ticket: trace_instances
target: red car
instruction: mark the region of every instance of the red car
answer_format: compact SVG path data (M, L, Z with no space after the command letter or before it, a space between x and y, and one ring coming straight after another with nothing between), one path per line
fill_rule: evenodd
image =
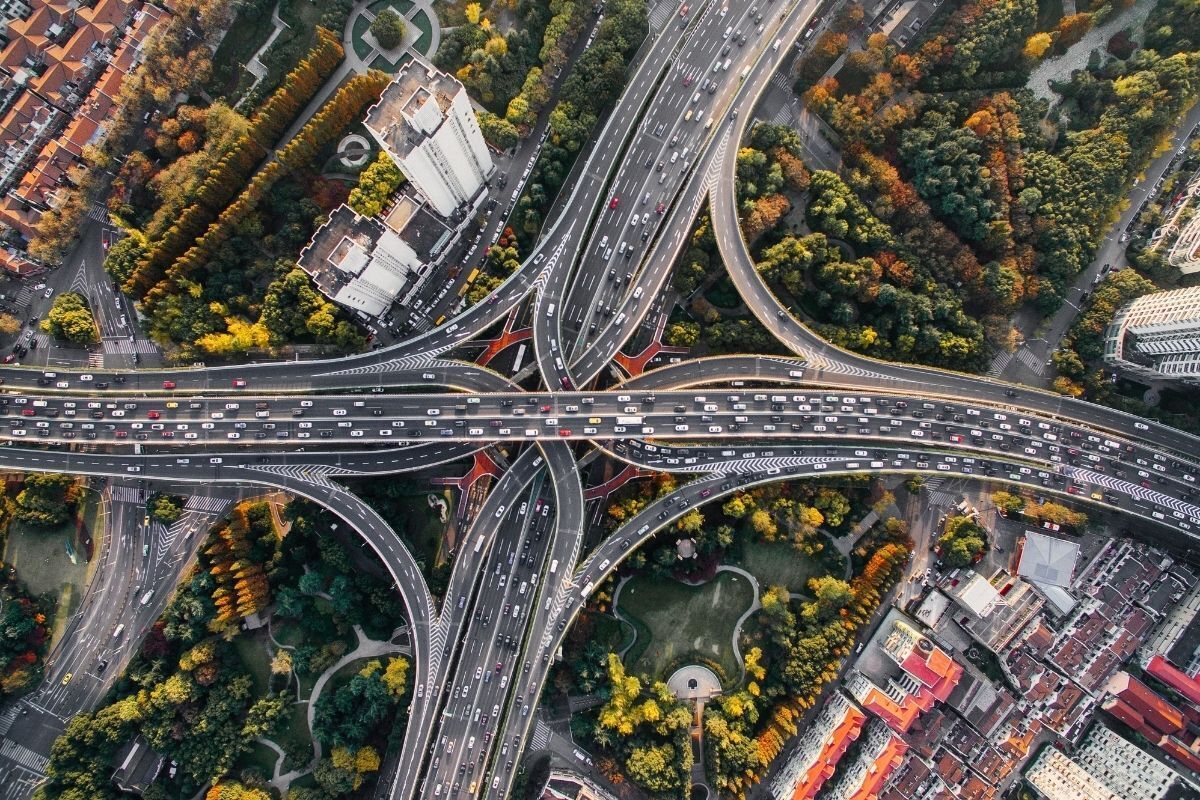
M233 388L246 388L248 384L245 379L233 379L232 384Z
M120 430L115 433L116 438L128 438L128 432L124 430Z
M610 209L617 209L619 201L619 196L613 196L610 201L609 206Z
M572 430L565 428L560 428L557 434L561 437L568 437L572 435Z
M656 205L655 210L657 214L663 214L665 210L665 204L661 202Z
M21 412L23 416L34 416L37 412L32 408L24 408Z
M548 413L551 411L551 407L548 403L540 406L540 413Z
M158 419L161 417L161 413L156 410L150 410L147 415L149 419Z
M167 380L162 381L162 388L165 390L172 390L176 388L176 383L173 381Z
M682 79L683 86L688 87L693 83L693 79L689 74Z
M174 432L170 431L165 431L165 430L161 432L161 437L165 439L169 439L174 437Z

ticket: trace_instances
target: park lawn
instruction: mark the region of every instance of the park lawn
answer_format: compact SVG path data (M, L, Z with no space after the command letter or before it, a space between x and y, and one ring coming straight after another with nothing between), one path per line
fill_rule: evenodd
M233 645L241 661L253 678L255 695L259 697L265 696L269 690L271 681L270 662L271 658L267 651L266 646L267 641L264 628L264 634L252 633L243 633L234 638Z
M237 759L233 774L240 774L243 769L250 767L258 768L268 781L273 777L275 765L280 756L274 751L265 745L258 742L252 742L249 750Z
M273 28L272 15L269 10L261 10L256 18L252 18L245 8L238 13L214 54L212 60L214 64L229 64L235 70L239 80L245 71L243 66L268 39ZM226 85L215 85L211 79L207 88L214 95L223 95L230 87Z
M372 49L370 45L363 38L370 28L371 21L364 15L360 15L356 17L352 26L352 47L360 59L365 58L369 55Z
M757 578L761 587L783 586L794 592L806 593L809 579L829 574L835 570L837 554L831 543L827 542L824 551L815 558L806 555L785 542L756 542L746 541L741 546L741 555L731 563L745 569ZM835 573L841 578L840 570Z
M308 757L304 760L306 762L312 758L312 738L307 719L308 702L301 702L293 704L290 708L288 719L288 725L274 740L287 752L308 747Z
M2 560L16 567L19 577L34 596L49 595L56 603L51 625L51 647L59 639L72 615L76 613L83 599L89 573L87 554L78 540L76 519L72 518L62 525L51 529L40 528L16 521L10 522ZM92 533L94 551L98 552L107 532L98 529L98 494L88 491L83 493L79 508L79 514L88 530ZM76 560L73 564L67 548L69 542Z
M409 23L419 30L420 34L412 44L412 48L418 52L424 54L428 51L432 43L432 33L433 27L432 22L424 11L419 11L410 19Z
M739 669L731 646L736 621L753 603L753 589L743 576L725 572L702 586L691 586L668 579L640 576L633 578L622 587L619 599L622 614L642 623L650 632L650 640L643 650L635 643L636 661L631 650L625 665L633 671L665 680L668 676L662 673L680 657L689 653L696 653L719 663L729 677L739 676Z
M421 491L404 497L396 503L397 518L388 521L395 526L402 526L404 538L412 549L413 558L431 568L437 561L442 540L448 523L441 522L436 509L429 506L426 497L439 492L429 492ZM454 505L451 499L447 514L449 519L454 515Z
M402 52L398 57L394 63L382 55L378 55L371 61L371 68L379 70L389 74L394 74L400 71L401 67L413 59L408 52Z

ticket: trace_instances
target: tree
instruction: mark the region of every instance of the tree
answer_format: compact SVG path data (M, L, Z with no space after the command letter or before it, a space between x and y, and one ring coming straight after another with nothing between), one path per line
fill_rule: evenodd
M0 313L0 334L8 336L13 336L21 330L23 323L11 314L4 313Z
M1037 32L1027 39L1021 54L1026 58L1032 61L1040 60L1053 44L1053 40L1049 33L1043 32Z
M181 517L183 512L183 507L177 502L177 498L167 495L159 495L153 499L150 505L150 516L155 520L165 525L171 525Z
M56 298L42 325L43 330L56 337L80 344L92 342L96 339L96 326L90 310L84 297L76 292L65 292Z
M829 575L810 579L808 583L809 588L816 600L819 614L824 620L834 617L855 599L849 583Z
M403 20L391 7L387 7L376 15L369 28L381 47L386 50L391 50L399 46L403 40L405 29Z
M73 515L79 489L74 476L58 473L32 473L25 477L23 489L17 494L14 515L17 520L41 527L54 527L60 525Z
M987 532L973 517L961 516L952 516L946 519L944 531L937 541L941 551L941 559L947 566L956 568L968 566L982 556L987 546Z
M376 216L382 211L404 180L404 176L390 156L385 152L381 151L373 162L360 173L357 185L350 192L347 204L362 216Z
M392 697L399 698L405 693L409 664L407 660L401 657L395 657L390 660L382 678L384 683Z
M1003 491L997 491L992 494L991 499L994 504L1001 513L1006 516L1020 513L1025 508L1025 501L1021 496Z

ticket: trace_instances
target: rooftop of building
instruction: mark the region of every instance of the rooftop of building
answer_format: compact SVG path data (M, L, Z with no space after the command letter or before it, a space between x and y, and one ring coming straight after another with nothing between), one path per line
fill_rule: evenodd
M1080 552L1080 546L1074 542L1030 530L1025 532L1017 574L1038 583L1067 588L1071 586L1076 565Z
M366 127L376 132L393 153L405 154L425 139L426 134L411 125L409 121L429 102L433 102L443 117L447 114L454 97L463 88L457 80L416 57L405 65L383 92L379 100L368 110L364 123Z

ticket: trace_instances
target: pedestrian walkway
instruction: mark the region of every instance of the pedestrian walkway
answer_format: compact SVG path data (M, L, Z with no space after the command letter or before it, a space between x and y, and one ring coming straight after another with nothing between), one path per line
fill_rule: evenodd
M141 502L138 489L134 487L121 485L117 485L110 488L111 502L137 503Z
M127 337L114 338L110 337L103 339L102 344L105 353L112 354L156 354L160 351L155 344L148 340L140 339L132 341Z
M990 377L996 377L1002 374L1008 366L1014 356L1013 352L1001 351L994 358L986 374Z
M89 219L105 224L109 224L110 220L106 207L99 203L93 203L89 210L87 215Z
M27 769L43 774L48 764L49 759L9 739L4 739L0 745L0 757L6 758Z
M4 710L3 714L0 714L0 737L4 736L11 727L19 712L19 705L13 704Z
M1015 353L1016 359L1032 372L1039 376L1043 376L1045 369L1045 363L1027 347L1024 346Z
M192 495L187 500L184 506L185 510L191 510L208 512L214 514L222 513L230 501L226 498L203 495Z
M549 745L551 740L552 732L548 725L540 719L537 719L530 740L530 750L545 750Z

